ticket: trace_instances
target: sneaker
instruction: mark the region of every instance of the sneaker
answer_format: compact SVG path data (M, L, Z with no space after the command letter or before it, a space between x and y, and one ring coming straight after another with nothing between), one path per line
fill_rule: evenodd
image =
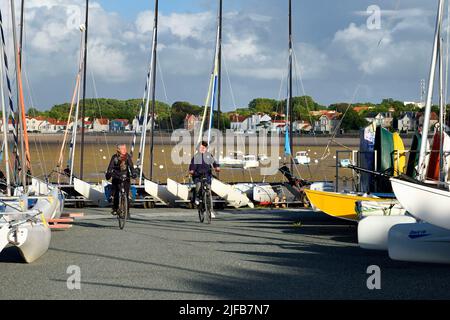
M113 216L117 215L117 210L114 210L114 208L111 212L111 213Z

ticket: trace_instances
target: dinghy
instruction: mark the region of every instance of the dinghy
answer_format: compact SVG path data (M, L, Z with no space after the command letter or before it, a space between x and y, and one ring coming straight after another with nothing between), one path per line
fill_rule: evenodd
M409 181L405 179L395 178L391 178L391 183L396 197L403 207L416 218L447 229L450 229L450 192L447 190L437 188L437 186L428 185L417 181Z
M375 250L388 250L388 240L389 230L394 226L398 224L405 223L413 223L417 220L410 216L406 215L397 215L395 216L369 216L362 219L358 224L358 243L360 247L364 249Z
M386 202L388 199L365 195L361 195L349 193L344 193L330 192L307 189L304 190L311 204L312 205L319 210L333 217L346 220L354 221L358 221L358 214L355 209L356 203L358 201Z
M419 223L409 223L397 224L390 229L388 237L388 243L389 257L394 260L414 262L433 263L439 263L450 264L450 231L424 222Z
M294 163L296 164L303 165L307 165L309 164L311 160L309 156L308 155L307 151L298 151L296 154L295 158L294 156Z
M440 50L441 44L441 32L444 13L444 1L440 0L436 22L431 65L428 84L428 90L423 122L422 133L422 141L420 148L418 167L418 180L403 178L391 178L392 187L397 198L402 205L412 215L418 219L429 223L441 228L450 229L450 194L448 182L446 180L448 168L448 163L445 163L448 157L450 144L449 137L444 131L445 100L440 89L445 87L443 81L443 64ZM433 140L433 149L440 152L432 152L429 159L428 168L425 168L427 152L427 145L422 142L427 141L430 125L430 119L434 87L434 80L436 76L436 66L439 61L439 87L441 93L439 99L440 112L439 123ZM433 178L432 184L427 179L427 178Z

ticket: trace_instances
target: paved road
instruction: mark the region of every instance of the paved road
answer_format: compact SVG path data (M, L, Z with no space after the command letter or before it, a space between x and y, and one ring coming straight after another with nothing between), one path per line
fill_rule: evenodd
M365 251L357 247L355 226L336 221L319 214L303 210L289 211L272 211L262 210L221 212L211 226L198 223L195 211L175 209L134 210L135 215L123 231L118 230L116 220L111 218L105 209L85 209L86 218L78 221L70 231L54 232L50 249L44 257L30 265L22 264L15 249L8 249L0 255L0 299L238 299L363 299L450 298L450 269L446 266L393 262L388 258L387 253ZM380 265L382 274L382 290L371 291L366 288L366 268L372 264ZM67 267L74 264L81 268L81 290L67 290L67 276Z

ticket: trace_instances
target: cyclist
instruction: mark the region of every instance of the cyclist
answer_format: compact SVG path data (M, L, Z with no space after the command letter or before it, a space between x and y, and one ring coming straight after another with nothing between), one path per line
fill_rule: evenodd
M135 171L131 156L127 153L127 149L125 144L117 144L117 152L112 157L105 175L106 179L108 180L112 178L112 182L111 195L113 198L113 203L112 214L116 215L118 210L120 195L120 185L123 180L125 191L129 195L130 185L130 178L136 179L137 175Z
M206 141L202 141L198 148L198 152L194 156L191 161L189 168L189 172L193 179L195 184L195 188L193 196L193 199L196 205L200 204L197 198L201 187L201 179L203 175L206 175L208 186L209 184L209 191L210 189L212 177L212 168L216 172L220 172L219 164L215 161L214 157L208 152L208 144ZM210 194L211 204L211 216L215 217L213 210L212 198Z

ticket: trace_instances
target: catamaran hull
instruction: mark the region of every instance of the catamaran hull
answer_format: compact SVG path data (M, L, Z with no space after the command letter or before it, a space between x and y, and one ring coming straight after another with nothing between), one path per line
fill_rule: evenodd
M446 229L450 229L450 191L441 190L428 186L410 182L399 179L391 178L391 183L396 197L403 207L412 215L418 219Z
M388 240L389 230L394 226L398 224L407 223L413 223L417 221L413 217L402 215L404 216L371 216L364 218L359 222L358 227L358 243L361 248L371 250L388 250Z
M79 179L74 178L74 189L83 196L95 205L97 205L100 207L105 207L110 204L106 201L105 194L105 186L107 183L106 181L99 185L95 184L91 184Z
M54 211L50 216L46 215L46 219L56 219L60 218L62 213L64 209L64 205L65 199L63 193L59 189L54 186L32 177L32 183L31 187L33 191L36 195L51 195L58 201ZM55 192L56 189L56 194Z
M26 263L32 263L46 253L49 247L51 236L51 231L47 224L46 217L52 216L60 203L58 198L59 194L58 190L54 189L47 198L40 198L32 209L31 213L42 213L33 218L35 221L26 221L25 213L9 214L4 216L5 223L0 226L0 252L7 245L16 246ZM20 223L21 219L24 223L11 227L16 221Z
M446 229L434 226L433 224L423 223L416 223L400 224L393 226L389 232L388 241L389 255L391 259L402 261L430 263L441 263L450 264L450 231Z
M169 206L174 206L176 202L176 201L180 199L168 191L167 186L161 185L146 179L144 181L144 185L146 193L147 193L157 200Z
M19 228L21 229L27 229L27 237L26 241L22 244L18 246L19 251L25 262L29 263L33 262L45 254L48 250L50 244L51 238L51 230L45 225L41 223L37 224L29 224Z
M228 205L238 208L248 206L252 208L254 205L246 195L240 191L235 188L231 185L224 183L217 179L213 178L211 185L211 190L215 193L221 198L227 201Z
M177 198L181 199L182 201L186 201L186 202L190 200L190 196L189 187L186 185L177 182L171 179L167 179L167 189L171 194Z
M13 246L17 247L25 262L32 263L46 253L49 247L51 238L51 230L43 223L40 222L34 223L29 222L21 225L12 231L7 224L0 225L0 252L7 246Z

